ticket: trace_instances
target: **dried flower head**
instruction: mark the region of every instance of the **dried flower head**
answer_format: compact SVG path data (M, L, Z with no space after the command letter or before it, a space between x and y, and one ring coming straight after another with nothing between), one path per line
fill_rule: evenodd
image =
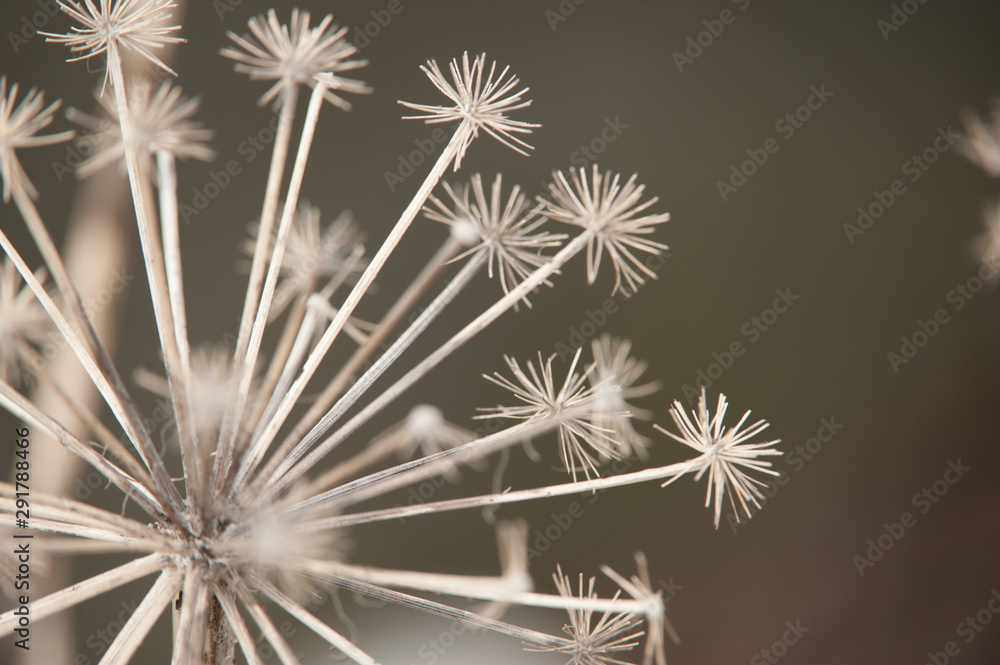
M660 389L657 381L639 385L637 383L647 368L647 363L631 355L631 342L605 334L592 341L594 362L589 371L590 383L598 406L595 410L593 422L597 427L613 433L611 438L624 457L637 456L643 459L647 458L648 438L638 433L632 425L632 419L650 420L652 413L647 410L638 409L627 401L635 398L648 396Z
M165 152L179 159L196 159L209 162L215 154L206 144L214 133L192 119L200 103L197 98L185 99L179 88L164 81L152 95L146 81L133 85L128 96L129 111L127 135L144 171L149 172L151 159L158 153ZM122 139L122 131L117 116L119 110L112 94L97 97L112 121L97 118L73 108L67 110L68 118L92 132L82 138L96 146L95 154L80 163L77 169L80 176L86 177L113 163L119 163L123 169L126 147Z
M350 59L358 51L345 37L348 29L334 24L332 15L325 16L318 25L310 28L310 13L296 8L292 10L289 24L280 23L274 10L269 10L267 14L251 18L248 22L253 38L228 32L227 36L241 49L228 47L221 50L221 54L236 61L235 69L255 80L272 80L277 82L258 100L261 105L268 103L286 88L294 90L299 84L315 87L317 75L330 74L336 78L325 80L331 89L354 93L368 93L371 89L359 81L341 78L340 73L364 67L368 61ZM324 94L325 99L339 108L349 111L351 104L328 89Z
M32 88L18 105L16 98L18 90L18 84L11 85L8 92L6 76L0 76L0 178L3 182L3 201L9 202L12 190L21 190L32 198L37 198L37 191L25 173L16 155L18 149L49 145L73 138L72 130L39 137L38 133L52 122L52 115L62 102L57 101L45 107L43 94Z
M0 268L0 379L16 384L22 375L21 368L31 366L34 355L31 351L34 346L41 345L52 331L51 321L28 287L22 287L22 281L11 261L5 258ZM44 281L44 271L39 270L35 275L39 282Z
M616 612L613 607L604 611L594 624L595 609L584 606L578 609L568 609L570 622L563 629L570 637L571 643L563 646L535 647L527 645L526 650L564 653L571 657L566 665L629 665L629 662L617 659L621 653L631 651L638 645L638 639L645 634L641 629L642 615L636 612ZM581 573L578 582L578 591L575 595L569 576L563 574L561 567L557 565L557 571L553 576L558 593L565 598L576 597L582 601L594 601L599 598L595 590L596 578L590 577L585 588L584 577ZM612 597L612 602L620 597L620 591Z
M705 507L714 503L714 524L717 529L720 522L723 499L726 494L737 520L740 514L736 503L737 499L745 515L751 517L748 501L758 508L763 497L758 487L763 487L764 483L749 475L747 471L755 471L774 476L780 475L771 468L772 464L759 458L782 454L771 447L781 440L749 444L750 439L768 427L768 423L762 420L742 429L751 412L747 411L735 426L727 428L722 425L728 405L725 395L720 393L715 414L711 416L708 410L705 389L703 387L693 422L677 400L669 411L681 435L676 435L657 425L661 432L701 453L699 457L690 462L691 471L696 471L695 480L700 480L707 470L708 476ZM676 478L665 483L670 485Z
M964 156L984 170L991 177L1000 177L1000 100L994 102L991 117L991 122L988 122L975 113L967 112L962 115L967 134L965 138L957 143L957 147Z
M615 269L615 285L613 293L633 294L645 281L645 277L656 278L656 273L645 264L638 253L658 255L668 247L645 236L654 232L656 225L669 220L669 214L641 214L658 201L657 196L642 202L645 185L636 185L637 175L633 174L626 182L620 183L620 175L609 172L601 173L595 163L588 179L586 169L571 168L568 176L562 171L554 173L554 182L549 185L549 198L539 197L545 215L551 219L585 228L592 232L587 244L587 274L589 283L594 283L605 252Z
M104 53L116 53L121 48L134 52L171 74L176 73L154 54L152 50L162 48L166 45L181 43L186 40L171 34L180 29L179 25L167 25L172 15L170 10L176 6L172 0L98 0L100 6L95 6L94 0L83 0L83 4L69 0L59 0L59 6L76 24L68 34L40 33L47 37L46 41L66 44L72 52L81 54L68 60L73 61L91 58Z
M429 198L431 204L424 207L425 217L448 225L459 233L470 231L472 247L452 260L457 261L475 253L482 252L487 256L488 275L493 278L495 269L505 294L550 259L541 253L544 249L559 246L566 236L538 230L546 220L528 209L528 201L518 185L513 186L505 203L502 194L502 176L497 173L488 198L484 189L481 174L472 175L469 185L451 185L445 182L444 187L451 201L450 206L431 194ZM530 308L530 303L525 297L524 301Z
M575 482L579 470L589 479L592 475L599 476L597 468L602 462L623 457L611 437L613 431L596 425L593 421L597 409L605 405L596 402L594 390L587 386L587 371L576 370L581 353L578 349L569 367L564 382L557 389L552 365L555 355L543 360L539 354L537 370L532 361L526 362L526 373L517 361L507 356L505 360L513 376L513 380L496 373L485 378L513 393L522 404L517 406L485 408L479 418L501 417L522 420L553 418L558 422L560 457L566 471L572 474ZM603 414L604 419L612 416L628 417L626 412Z
M985 204L983 216L985 230L972 240L972 252L977 259L985 261L995 261L1000 260L1000 200Z
M421 68L435 86L453 102L455 106L426 105L399 101L399 103L422 114L403 117L407 119L423 119L427 124L458 121L460 125L453 140L459 142L454 168L457 172L466 151L481 129L519 154L525 155L532 147L514 134L528 134L541 125L509 119L506 113L530 106L531 100L522 99L528 91L527 87L516 91L520 80L512 75L508 78L508 66L498 73L495 61L490 64L489 72L484 77L486 57L484 52L470 62L469 55L465 51L460 66L457 58L449 64L451 82L443 73L435 60L430 60Z
M620 575L608 566L602 566L601 571L614 581L642 607L641 612L649 627L643 661L644 665L649 665L655 661L657 665L666 665L664 635L669 634L675 643L680 640L667 618L662 592L653 590L650 580L647 558L640 551L635 554L637 574L627 579Z
M346 283L350 283L365 267L363 237L350 211L343 211L335 219L324 226L320 209L306 201L300 201L285 242L285 249L280 264L280 273L284 279L276 289L269 316L270 321L276 318L295 297L309 294L321 288L327 293ZM256 223L249 226L250 236L242 245L243 252L252 257L256 249L256 238L260 228ZM272 234L272 246L276 239Z
M194 348L191 354L189 384L193 421L202 446L213 446L226 411L230 407L238 386L233 367L231 350L225 344L206 344ZM136 382L151 392L162 397L170 397L166 379L148 371L140 370L135 373ZM255 404L259 398L259 379L255 379L250 387L249 403Z

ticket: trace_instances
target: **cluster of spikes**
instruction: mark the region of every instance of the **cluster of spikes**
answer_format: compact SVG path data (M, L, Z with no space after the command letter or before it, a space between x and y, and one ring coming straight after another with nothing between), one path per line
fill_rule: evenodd
M72 132L42 134L58 108L33 90L18 100L18 87L0 79L0 169L5 203L13 202L46 264L34 272L1 229L0 242L6 256L0 274L0 406L84 460L128 498L130 516L56 496L33 493L30 530L62 555L129 554L130 561L30 603L35 622L146 577L155 580L101 659L101 664L129 663L166 608L174 608L173 664L230 663L237 649L251 665L263 663L256 629L284 665L299 662L268 610L281 608L355 663L376 663L353 639L307 609L293 590L311 583L401 605L513 637L529 650L560 653L576 664L621 664L632 652L642 663L665 663L664 635L671 633L660 592L652 588L643 556L633 577L602 568L616 594L600 597L595 578L572 580L557 568L554 593L535 592L527 563L527 525L518 521L498 523L501 572L477 577L374 567L351 561L344 555L349 527L652 482L668 485L686 474L707 478L706 506L714 506L716 528L724 502L747 515L761 496L755 473L772 474L773 442L750 442L767 424L724 426L725 396L710 413L705 393L691 415L676 401L670 411L678 432L661 431L696 452L694 457L668 466L602 476L608 461L647 457L651 441L635 430L632 419L652 416L630 403L654 392L628 342L604 336L564 367L550 357L524 363L507 358L507 371L486 377L512 395L513 405L486 409L479 415L509 424L484 437L447 422L439 408L417 404L405 421L366 443L356 433L497 318L524 303L578 254L585 254L589 282L610 262L615 292L632 293L654 274L643 259L666 248L650 237L669 216L655 212L637 179L594 169L557 172L548 190L532 202L520 189L474 175L462 184L439 182L483 134L522 154L532 149L525 139L538 125L508 117L531 104L517 78L483 56L463 55L443 68L431 60L422 70L447 100L441 104L403 104L425 123L444 123L455 131L375 255L366 256L358 224L344 214L324 228L320 211L300 199L300 189L324 101L349 110L345 95L371 92L364 83L343 76L365 65L330 16L311 27L309 13L295 11L286 25L272 11L249 22L250 33L222 51L242 73L273 84L259 102L276 104L279 121L260 217L248 242L249 278L235 347L192 348L188 339L180 252L175 163L178 158L210 159L206 130L191 118L198 107L168 83L154 91L125 79L123 57L140 57L169 72L158 51L179 42L169 0L59 0L74 27L47 39L69 46L74 59L103 57L108 68L99 96L116 123L101 135L101 152L82 166L81 176L115 163L128 173L164 368L136 372L133 382L162 396L172 411L166 427L151 433L99 337L34 204L37 193L17 158L17 151L67 140ZM356 505L489 459L524 441L544 442L550 434L558 443L557 457L568 477L553 484L394 507L357 510ZM115 418L111 427L64 391L60 393L89 428L75 433L33 403L19 378L60 388L37 347L53 327L81 364ZM361 321L354 312L420 212L449 226L448 236L379 322ZM396 379L370 390L483 269L498 280L503 294ZM569 613L564 635L552 635L502 620L501 609L513 606L541 607ZM335 341L354 349L306 408L301 398ZM0 528L13 529L18 502L14 484L0 484ZM290 147L299 91L310 90L298 148ZM475 611L434 600L438 595L487 602L487 611ZM282 320L269 362L262 360L263 338ZM19 621L12 611L0 614L0 635L11 635ZM69 115L91 129L98 121L75 111ZM439 294L430 291L450 274Z

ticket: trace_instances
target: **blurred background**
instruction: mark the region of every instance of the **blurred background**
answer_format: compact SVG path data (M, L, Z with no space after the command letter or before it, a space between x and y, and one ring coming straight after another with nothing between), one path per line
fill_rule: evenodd
M601 563L631 574L635 550L645 552L682 644L667 647L670 663L778 662L1000 663L1000 621L989 604L1000 588L997 463L1000 459L1000 302L994 288L978 281L979 259L970 249L999 184L960 156L952 143L967 110L986 115L1000 87L1000 4L983 0L830 3L750 0L674 3L591 0L480 2L369 0L349 3L299 2L317 19L332 11L371 64L357 75L375 88L348 113L324 107L302 194L330 219L348 208L364 228L370 255L418 188L427 166L398 183L400 164L432 130L403 116L397 101L441 102L418 65L482 51L517 73L535 101L516 118L541 123L527 159L486 138L476 141L455 181L477 171L540 194L554 169L593 164L639 177L671 217L654 238L671 246L657 277L631 298L617 297L599 333L588 321L612 293L608 271L588 288L581 256L524 311L505 315L362 433L355 445L400 420L415 402L433 402L454 422L472 428L475 409L511 400L479 375L503 369L503 354L526 360L607 332L630 339L663 390L639 403L670 429L669 405L707 382L710 405L720 390L731 400L730 425L750 408L782 442L781 478L754 519L737 523L727 508L718 530L703 505L705 485L687 478L668 488L649 486L505 507L496 518L525 517L531 525L532 573L539 589L549 591L557 562L566 572L598 575ZM190 204L228 161L237 160L242 171L181 230L191 338L208 342L234 331L246 278L237 269L248 224L258 215L270 151L249 159L248 142L270 124L272 112L255 104L267 86L236 73L217 50L270 5L254 0L214 0L184 7L184 38L173 62L185 93L202 97L200 119L215 132L216 162L180 164L180 199ZM492 525L477 511L357 528L352 562L488 575L498 567ZM514 640L472 636L446 622L390 608L364 608L344 599L364 646L385 663L560 662L557 656L522 653ZM12 81L44 88L48 97L90 111L98 76L28 29L47 3L16 1L1 6L3 70ZM136 367L158 367L155 331L133 226L120 267L133 276L119 311L117 359L127 378ZM78 182L65 172L67 144L20 153L57 242L63 241ZM443 226L419 219L359 313L370 318L384 311L445 236ZM84 606L75 629L80 664L99 661L101 632L145 582ZM499 285L482 278L403 360L407 367L499 294ZM502 481L517 488L561 481L554 439L536 441L543 463L514 450ZM653 441L651 465L683 460L686 450L642 423ZM488 490L492 475L470 471L440 497ZM331 656L296 623L304 663L327 663ZM558 632L565 616L530 611L512 619ZM30 247L14 208L4 206L0 223L23 247ZM165 662L166 625L141 662ZM101 561L81 561L71 575L76 580L102 569ZM95 489L93 500L117 510L117 492ZM46 20L43 30L67 30L62 16ZM316 610L332 618L332 602ZM404 491L385 501L406 502Z

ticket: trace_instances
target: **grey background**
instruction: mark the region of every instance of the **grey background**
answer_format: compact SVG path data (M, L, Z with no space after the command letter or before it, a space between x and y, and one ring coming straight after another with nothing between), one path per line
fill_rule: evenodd
M673 219L655 237L672 248L657 280L626 301L603 329L630 338L664 389L642 403L666 426L670 401L734 341L749 341L740 328L772 304L775 288L789 288L801 298L709 388L731 397L730 423L747 409L770 422L785 451L801 446L831 417L845 427L798 471L787 458L778 463L789 479L750 524L713 530L702 483L636 487L602 495L531 567L539 587L547 590L557 561L567 570L596 574L601 563L629 571L635 549L649 555L654 576L682 586L667 608L683 642L667 652L672 663L746 662L783 635L786 621L800 620L810 631L781 660L806 663L875 662L923 663L949 640L959 641L961 663L1000 663L1000 630L994 621L966 645L955 625L984 607L1000 580L997 564L996 484L1000 313L995 292L985 288L956 313L946 295L977 270L968 243L982 229L981 210L997 185L951 149L912 184L901 170L905 161L931 146L939 128L959 128L963 109L985 110L1000 87L1000 4L982 1L928 2L885 40L876 23L892 13L891 2L758 2L653 3L587 0L553 27L545 12L560 10L556 2L415 2L403 7L361 53L372 62L360 75L376 89L349 114L325 108L303 193L330 217L348 207L363 224L374 249L418 186L418 175L391 192L383 176L431 130L401 116L396 99L432 103L440 99L417 68L429 57L445 61L467 49L507 63L530 88L534 104L517 117L541 123L532 157L523 158L487 139L476 142L460 175L500 172L535 195L554 168L565 168L579 147L597 138L609 117L629 126L600 156L601 167L638 174ZM524 360L563 342L611 292L608 274L587 289L580 258L550 288L536 295L534 310L508 315L440 368L366 433L373 434L400 418L415 401L431 401L465 425L476 409L506 399L478 376L501 368L504 352ZM176 67L184 91L202 96L201 117L215 132L216 163L181 165L181 192L202 186L270 117L253 103L265 87L233 73L217 49L267 4L243 0L221 19L208 2L189 6ZM257 215L267 162L257 158L182 232L192 339L209 341L232 329L245 279L234 270L247 223ZM355 530L353 561L484 575L495 567L492 528L473 512ZM87 109L95 78L83 64L63 65L64 51L35 37L17 53L0 43L4 70L14 81L44 86L48 95ZM425 644L448 626L385 610L349 609L362 623L362 643L389 662L430 663ZM912 496L942 477L949 461L960 460L972 469L862 578L851 560L912 506ZM821 85L835 94L726 202L715 184L776 132L775 123ZM363 315L382 311L444 235L433 223L418 222ZM50 164L65 157L64 145L23 153L24 164L43 196L39 207L58 235L75 189L71 182L57 183ZM129 292L119 359L127 369L156 362L148 300L140 283ZM941 307L952 320L896 374L885 357ZM516 450L504 481L519 486L557 481L553 440L537 442L547 462L533 466ZM908 190L852 245L842 228L898 177ZM671 56L728 7L736 19L681 73ZM478 282L428 338L437 341L498 292L498 285ZM387 4L379 2L307 3L317 16L332 10L343 25L362 26ZM543 531L570 499L502 509L498 517L524 516ZM681 460L684 450L645 426L655 441L653 463ZM437 662L486 659L489 650L463 652L476 641L465 636ZM11 1L0 9L2 25L18 27L35 4ZM473 472L441 495L482 490L491 479ZM507 661L548 662L503 640ZM107 622L95 608L80 619L81 636ZM20 228L11 208L1 209L3 228ZM404 623L387 634L387 616ZM151 646L148 662L165 662Z

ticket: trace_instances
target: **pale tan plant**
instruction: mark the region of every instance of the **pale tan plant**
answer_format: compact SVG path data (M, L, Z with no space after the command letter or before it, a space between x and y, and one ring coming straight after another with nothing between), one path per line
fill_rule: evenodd
M517 78L482 56L462 55L443 69L433 60L422 69L449 101L443 105L404 103L427 123L449 123L455 132L376 253L367 259L350 239L334 270L289 275L286 254L301 251L293 236L303 180L324 100L347 111L346 94L371 92L362 82L341 76L364 66L330 16L311 28L309 14L295 10L287 26L272 12L249 22L253 37L231 36L237 46L224 51L242 73L274 82L261 101L278 103L279 124L255 240L240 326L231 357L200 365L188 342L174 161L179 157L207 158L203 132L188 119L195 108L166 87L153 94L128 84L122 68L122 50L132 50L163 67L154 50L178 41L166 0L60 3L76 24L70 33L49 37L72 47L76 58L107 56L106 99L113 99L119 130L101 164L124 160L131 188L166 380L143 379L170 397L167 442L181 452L179 486L93 327L32 200L34 193L15 151L67 138L38 134L53 118L36 92L18 104L13 90L0 107L0 159L4 184L40 249L61 298L57 304L2 230L0 245L109 406L122 436L93 421L99 446L64 427L5 380L0 381L0 404L32 427L49 432L125 494L142 516L122 516L58 496L31 493L31 519L19 524L17 485L0 484L0 526L24 528L68 554L101 552L132 555L134 559L28 604L33 622L150 575L156 579L100 663L128 663L168 606L176 607L172 664L229 663L238 647L248 663L263 662L248 617L284 665L299 662L267 609L276 605L358 664L377 660L309 609L299 595L304 585L323 584L512 636L530 649L563 653L574 663L618 663L645 638L642 662L664 664L664 633L669 630L662 597L650 584L644 557L632 578L602 569L621 592L601 599L590 582L573 595L567 577L557 570L555 595L535 592L527 568L527 527L517 522L497 527L502 571L485 577L378 568L345 555L349 526L588 492L652 481L670 484L685 474L708 475L716 522L725 495L746 512L760 494L750 472L769 473L774 441L752 443L767 423L724 427L725 397L710 416L704 394L694 421L673 407L680 435L669 434L697 452L695 457L672 465L601 477L606 461L644 454L649 443L628 421L638 413L629 401L649 394L654 386L637 384L645 368L625 342L602 338L588 363L579 352L565 372L546 357L525 365L508 358L512 379L494 374L494 382L511 391L518 403L488 411L515 424L480 438L445 422L439 410L419 406L404 423L348 456L341 449L359 430L485 328L554 278L571 259L585 252L589 282L610 261L617 291L632 292L654 275L641 260L666 248L650 237L666 219L636 179L597 169L562 171L533 207L516 186L506 196L499 176L487 196L481 176L443 187L448 201L431 193L483 133L522 154L532 149L524 139L539 125L508 117L531 104ZM356 510L359 503L487 459L515 445L556 432L569 481L404 506ZM382 319L345 340L356 310L420 211L449 225L452 233ZM484 267L499 277L503 294L387 387L372 387ZM569 611L567 635L553 635L498 619L495 610L512 604ZM353 351L307 410L302 403L306 388L337 341L351 345ZM30 350L38 311L27 317L18 295L12 317L0 309L0 330ZM267 371L260 352L274 308L296 298ZM285 181L298 93L303 86L311 89L298 147ZM478 612L431 600L433 594L490 602L490 611ZM0 635L18 628L19 613L0 613ZM549 222L564 223L577 235L548 232ZM430 288L447 270L454 273L437 295ZM402 451L418 457L395 465L389 459ZM404 318L420 304L421 311L400 333ZM287 284L290 278L308 286L300 293ZM318 463L332 461L330 469L315 475Z

